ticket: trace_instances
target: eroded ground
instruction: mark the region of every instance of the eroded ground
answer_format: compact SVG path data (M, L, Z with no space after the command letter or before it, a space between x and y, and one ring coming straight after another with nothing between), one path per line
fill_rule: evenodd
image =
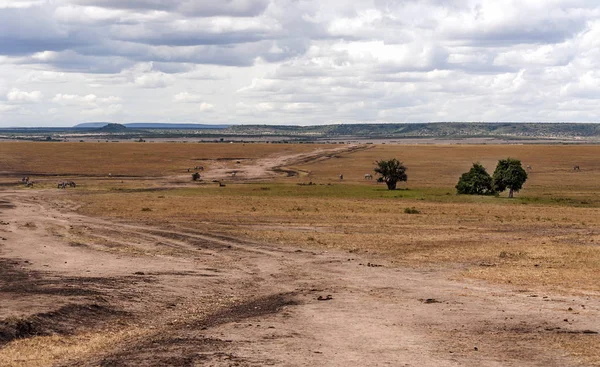
M387 199L337 199L252 195L279 190L276 186L252 186L248 194L192 194L186 191L97 192L102 184L95 180L77 191L43 189L6 189L0 192L0 357L0 365L17 366L261 366L265 365L326 366L578 366L599 365L600 299L598 289L585 280L582 287L556 282L544 285L531 281L531 271L543 267L538 279L550 281L546 272L549 258L511 250L499 255L504 243L492 249L494 262L480 254L465 256L465 246L485 245L483 240L527 242L526 246L553 244L566 253L570 246L579 246L589 259L597 255L596 247L585 240L597 238L598 225L591 216L595 208L550 208L542 213L546 219L536 226L525 211L518 215L528 225L514 226L514 233L502 232L511 226L497 225L497 218L480 221L464 221L453 231L451 218L476 210L499 212L506 219L515 212L514 206L494 208L493 204L461 204L460 211L454 203L432 203L409 199L401 205L416 205L430 217L398 216L383 221L384 233L373 242L400 237L399 229L421 228L421 242L416 241L419 231L410 232L411 242L398 241L397 246L410 249L400 253L371 244L373 227L380 219L365 206L388 213ZM311 164L311 153L295 152L247 164L236 179L264 178L263 173L290 163ZM511 283L484 276L464 276L470 272L491 272L503 266L511 277L522 266L528 281ZM444 238L460 260L452 262L433 250ZM312 158L320 160L354 152L339 148L326 154L320 149ZM206 207L186 214L160 209L164 198L166 208ZM220 180L230 173L216 165L206 176ZM152 183L152 189L177 181L172 177ZM321 209L306 214L308 202ZM421 254L407 261L401 257L413 253ZM563 216L574 218L569 223L559 223ZM265 212L265 218L254 217L256 210ZM446 216L432 216L436 208ZM221 190L236 190L234 184ZM584 226L577 214L588 220Z

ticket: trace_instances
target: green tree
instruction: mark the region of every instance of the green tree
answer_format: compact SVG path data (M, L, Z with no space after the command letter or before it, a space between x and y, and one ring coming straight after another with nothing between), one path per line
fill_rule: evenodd
M472 168L461 176L456 186L457 192L458 194L479 195L491 195L496 194L493 185L493 180L484 167L479 163L474 163Z
M382 176L381 178L383 182L385 182L389 190L395 190L398 181L407 181L406 168L402 163L396 159L392 159L388 160L376 161L377 167L374 168L374 171Z
M513 192L518 192L523 186L528 177L527 172L523 168L519 160L508 158L499 161L497 166L493 174L493 179L494 189L499 192L502 192L509 188L509 198L513 198Z

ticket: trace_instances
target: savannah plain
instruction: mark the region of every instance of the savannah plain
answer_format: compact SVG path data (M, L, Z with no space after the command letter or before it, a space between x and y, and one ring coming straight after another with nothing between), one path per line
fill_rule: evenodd
M600 145L446 145L107 143L41 143L4 142L0 144L0 366L520 366L600 366ZM454 187L460 175L478 161L492 173L499 158L516 157L531 168L525 187L514 197L456 196ZM394 191L363 176L372 172L376 160L398 158L407 166L408 181ZM58 182L75 181L76 188L57 189ZM196 166L202 166L200 182L190 180ZM23 175L35 182L32 188L20 183Z

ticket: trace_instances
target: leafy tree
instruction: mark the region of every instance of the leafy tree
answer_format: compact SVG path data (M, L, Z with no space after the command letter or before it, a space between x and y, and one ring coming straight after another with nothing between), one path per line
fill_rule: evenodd
M395 190L398 181L407 181L406 168L402 163L396 159L392 159L388 160L376 161L377 167L374 168L374 171L382 176L382 179L386 184L389 190Z
M528 177L527 172L523 168L519 160L508 158L499 161L497 166L493 174L493 181L494 189L499 192L502 192L509 188L509 198L513 198L513 192L518 192L523 186Z
M495 194L492 178L480 163L474 163L472 168L461 176L456 187L458 194L479 195L491 195Z

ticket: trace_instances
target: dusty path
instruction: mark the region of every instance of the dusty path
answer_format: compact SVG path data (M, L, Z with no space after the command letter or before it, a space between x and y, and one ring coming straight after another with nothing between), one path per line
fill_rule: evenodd
M301 173L289 167L290 166L329 159L334 156L371 148L373 146L365 145L345 145L340 147L331 149L317 149L308 153L304 153L281 155L275 155L261 159L249 160L234 160L233 166L230 162L216 162L212 164L209 171L203 172L202 176L204 180L220 180L224 179L242 181L273 178L282 173L289 175L298 175Z
M395 267L381 259L339 252L310 252L273 246L179 228L160 228L131 223L115 223L62 211L48 204L41 192L0 192L0 262L0 320L11 316L30 317L58 310L60 323L49 323L44 327L55 333L87 331L119 321L153 330L142 337L131 337L79 359L55 360L56 365L81 366L161 366L165 365L258 366L266 365L313 366L575 366L579 364L549 342L556 336L600 330L600 303L597 296L565 297L449 280L453 270L441 269L418 270ZM76 318L85 317L87 325L78 325ZM33 363L25 358L18 365Z

